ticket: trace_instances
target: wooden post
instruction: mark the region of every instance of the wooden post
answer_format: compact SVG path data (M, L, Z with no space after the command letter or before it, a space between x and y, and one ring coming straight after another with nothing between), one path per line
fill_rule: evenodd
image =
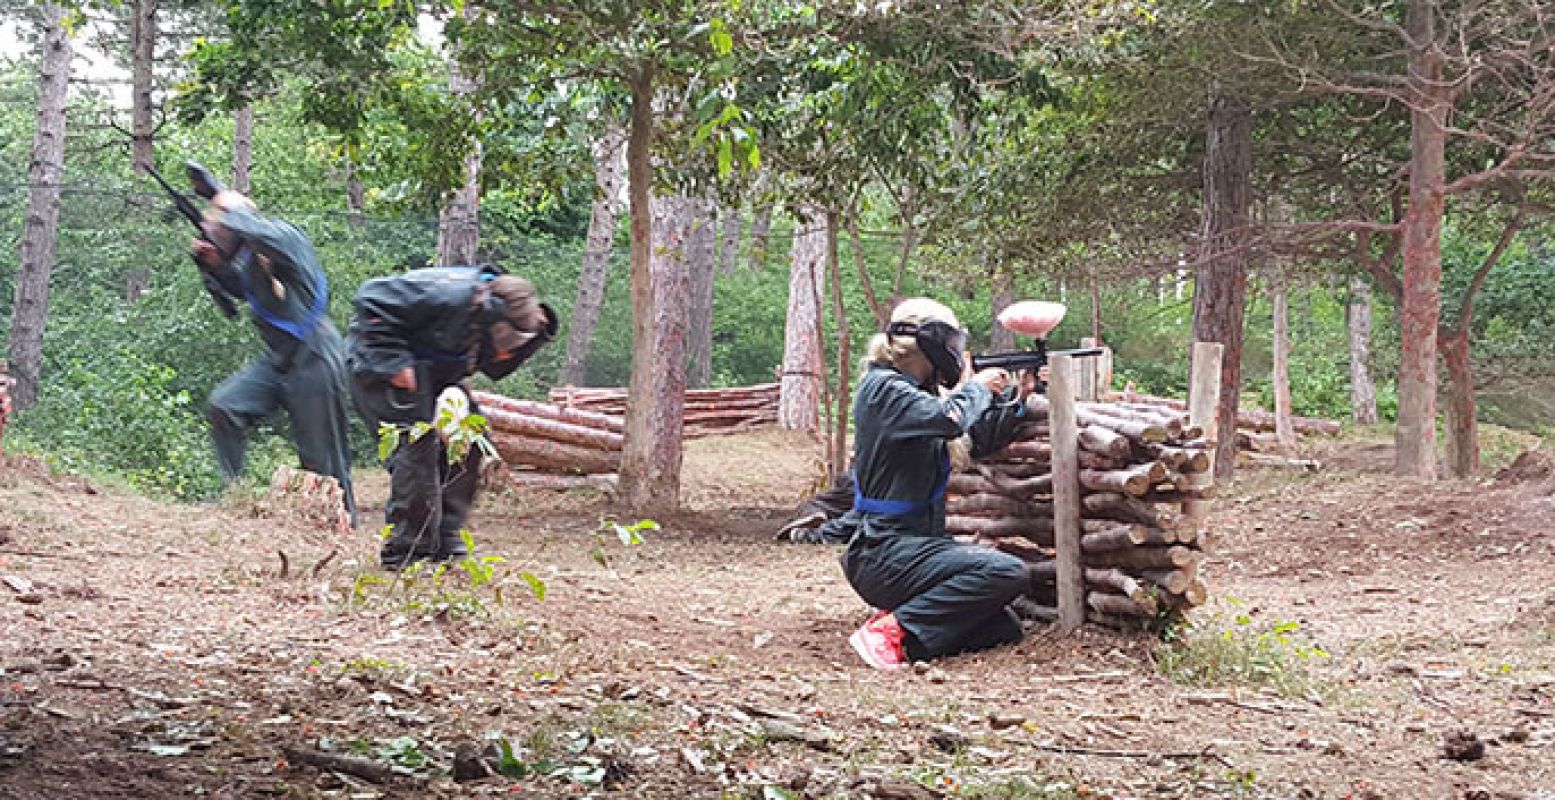
M1086 611L1084 577L1080 543L1080 492L1078 458L1078 430L1072 386L1074 357L1063 355L1052 357L1049 393L1049 419L1052 447L1051 461L1057 597L1060 628L1066 632L1076 630L1084 621Z
M1076 395L1077 399L1088 402L1095 402L1098 398L1098 374L1099 358L1076 358L1074 360L1076 372ZM1091 337L1080 338L1080 348L1093 348L1098 346L1098 339Z
M1195 342L1193 346L1188 405L1191 425L1201 427L1208 452L1214 455L1219 438L1216 413L1221 390L1220 379L1224 345L1212 342ZM1196 530L1202 531L1209 511L1209 501L1193 500L1182 503L1182 511ZM1204 489L1213 485L1214 475L1213 469L1189 475L1191 489ZM1235 435L1234 430L1227 435Z

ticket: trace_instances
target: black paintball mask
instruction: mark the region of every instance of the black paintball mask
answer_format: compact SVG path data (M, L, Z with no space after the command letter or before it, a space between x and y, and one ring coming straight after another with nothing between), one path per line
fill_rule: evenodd
M960 380L964 371L963 356L966 346L966 333L963 329L938 320L931 319L919 323L905 322L891 322L884 331L891 336L913 336L918 348L930 362L934 372L932 378L935 383L947 389L954 387Z

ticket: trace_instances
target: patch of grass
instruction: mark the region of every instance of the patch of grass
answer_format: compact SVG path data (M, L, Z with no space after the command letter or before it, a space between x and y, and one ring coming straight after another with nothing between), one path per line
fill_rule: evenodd
M1325 688L1315 673L1314 664L1328 658L1328 653L1299 635L1299 625L1295 622L1257 620L1252 613L1239 612L1234 607L1230 612L1211 613L1186 626L1168 631L1163 644L1155 653L1158 668L1165 676L1181 684L1199 687L1235 686L1256 689L1269 689L1288 697L1304 697Z
M1526 431L1502 427L1491 424L1481 424L1478 429L1483 474L1491 475L1509 465L1516 456L1527 450L1540 447L1543 442L1540 436Z
M1069 800L1083 796L1073 784L1063 781L1044 781L1040 779L1018 777L991 783L969 782L961 787L958 797L979 800Z

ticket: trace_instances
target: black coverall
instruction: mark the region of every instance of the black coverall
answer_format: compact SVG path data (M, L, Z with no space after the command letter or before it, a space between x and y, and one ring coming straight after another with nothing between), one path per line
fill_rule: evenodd
M375 435L381 422L402 426L434 421L436 397L449 386L460 386L477 369L495 379L505 377L549 339L554 330L538 334L503 362L479 362L486 331L474 310L474 298L479 284L500 274L488 268L447 267L416 270L367 282L358 291L347 341L353 393L359 411ZM397 567L414 560L443 560L466 555L460 533L472 508L478 484L481 452L472 446L461 465L449 465L446 444L434 431L412 441L405 435L387 462L391 477L390 496L385 509L386 522L394 529L379 553L385 567ZM391 386L388 380L408 366L416 371L416 390L408 391Z
M220 471L229 481L243 472L246 431L282 407L288 411L301 466L306 470L338 479L353 524L356 510L350 468L349 424L346 403L345 356L342 339L326 313L328 298L326 278L314 247L296 226L240 208L227 211L221 221L253 256L212 272L232 296L245 298L267 351L216 387L209 398L207 410Z
M903 643L909 660L923 660L1018 641L1023 634L1018 619L1006 606L1030 586L1027 565L1018 558L989 548L958 543L945 532L944 486L950 469L946 443L970 432L975 456L1001 449L1013 436L1024 409L1010 388L997 401L984 385L971 381L942 399L918 387L913 378L889 366L873 365L860 382L854 406L856 495L854 508L844 518L857 529L841 560L848 581L867 603L892 613L908 635Z

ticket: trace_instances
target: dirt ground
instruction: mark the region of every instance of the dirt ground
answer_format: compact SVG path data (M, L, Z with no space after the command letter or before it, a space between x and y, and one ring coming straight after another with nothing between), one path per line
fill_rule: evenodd
M1555 476L1538 453L1498 478L1427 485L1387 477L1388 444L1363 438L1314 443L1320 471L1249 470L1217 500L1207 577L1216 600L1193 615L1200 629L1174 650L1151 637L1088 629L1068 638L1037 626L1019 646L891 675L864 668L844 641L869 610L848 590L830 547L773 544L769 536L819 473L810 442L769 432L689 443L685 479L689 510L624 545L601 498L589 492L490 495L474 522L479 554L501 554L494 583L476 586L460 575L380 583L371 522L344 538L236 494L213 505L170 505L92 485L13 457L0 467L0 798L627 796L645 797L1362 798L1555 799ZM395 771L366 777L302 763L318 751ZM494 741L509 774L456 783L449 772L478 766ZM386 488L381 473L362 477L367 519L376 519ZM1240 685L1250 671L1282 679L1283 692ZM1201 660L1200 686L1181 682L1183 653ZM517 574L524 570L545 584L542 601Z

